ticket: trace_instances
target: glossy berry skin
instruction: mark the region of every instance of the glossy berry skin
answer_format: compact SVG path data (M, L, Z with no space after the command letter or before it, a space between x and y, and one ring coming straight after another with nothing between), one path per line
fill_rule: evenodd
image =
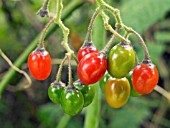
M66 88L63 92L62 90L61 97L61 105L65 113L69 115L73 116L79 113L82 109L84 105L84 99L82 93L80 91L73 87L74 88Z
M81 59L86 55L93 52L98 52L97 48L90 42L91 43L84 43L86 44L82 46L79 50L77 55L78 57L78 59L79 63Z
M137 65L134 70L132 76L132 84L134 88L138 93L143 94L147 94L149 93L154 89L158 82L159 76L157 69L154 64L150 63L147 64L143 63L138 65Z
M102 92L104 93L105 88L107 80L111 77L110 76L109 74L106 70L104 77L103 75L102 79L100 79L99 84L100 87Z
M128 80L126 79L128 78L123 78L117 79L119 78L114 78L110 77L106 83L105 92L105 97L106 101L110 107L111 106L113 108L119 108L126 104L128 100L130 93L130 85Z
M51 65L51 58L49 54L45 49L41 48L38 48L35 50L29 55L28 60L28 67L31 74L35 79L40 80L45 80L50 74L52 66Z
M65 84L61 82L55 82L51 83L51 84L48 89L48 95L51 101L56 104L60 103L61 92L64 90Z
M121 43L115 46L109 51L108 60L108 70L109 74L113 77L120 78L125 77L133 67L135 63L135 53L133 49L130 45L123 43Z
M82 84L80 80L78 80L73 83L74 87L78 89L80 92L81 90L82 95L83 93L84 101L84 107L86 107L90 104L91 104L95 95L95 90L94 86L88 85L86 85Z
M83 58L82 59L78 65L77 72L79 78L82 83L87 85L95 83L101 79L104 75L106 71L107 67L107 60L104 54L102 53L97 53L99 52L93 53L95 52L88 54Z
M130 71L128 75L125 77L129 80L131 91L130 92L130 96L135 97L141 96L141 94L137 92L134 88L132 84L132 75L133 71Z

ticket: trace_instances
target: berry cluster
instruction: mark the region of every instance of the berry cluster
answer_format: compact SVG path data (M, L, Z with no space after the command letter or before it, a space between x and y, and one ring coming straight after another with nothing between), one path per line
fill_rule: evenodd
M51 101L57 104L60 103L65 113L66 113L73 116L80 112L83 108L84 107L88 106L93 100L93 98L95 94L95 88L92 86L88 86L84 85L78 80L73 83L74 86L72 87L66 87L64 83L60 82L53 82L49 88L48 91L48 95Z
M94 14L89 25L87 34L86 39L84 43L78 52L77 57L75 55L68 45L68 39L69 29L64 26L60 19L60 16L62 8L62 1L58 1L57 6L59 16L52 18L44 29L40 40L38 48L29 55L28 60L28 67L32 76L38 80L45 80L50 75L51 69L51 59L49 53L45 50L43 42L44 42L44 36L47 29L55 20L63 30L64 38L62 43L67 52L63 60L60 65L55 81L49 86L48 93L50 100L56 104L61 104L62 107L65 113L73 116L77 114L85 107L92 103L95 93L95 89L92 84L99 82L101 88L105 95L105 98L108 104L109 105L114 108L119 108L126 104L130 95L133 96L138 96L150 93L154 89L158 82L159 77L158 72L154 64L151 62L147 48L142 38L137 32L130 28L124 25L121 20L118 10L113 8L109 6L102 0L98 1L99 7ZM92 27L95 19L98 14L100 14L104 21L105 28L113 33L113 37L116 36L121 42L113 47L113 42L114 38L111 38L103 50L99 51L93 43L91 35L92 31ZM139 63L136 55L132 45L128 39L130 33L135 34L140 40L145 53L145 57L142 63ZM108 16L104 13L103 6L110 10L114 13L117 20L116 29L114 30L108 23ZM69 77L68 84L63 83L60 78L63 65L65 62L68 58L68 73ZM77 69L77 74L79 79L73 82L72 83L71 61L70 63L71 58L74 58L78 64ZM126 32L123 38L118 32L119 28L123 28Z
M156 68L149 60L145 60L140 64L139 64L134 68L135 62L135 53L133 49L129 44L125 43L120 43L111 48L108 54L98 51L96 47L91 43L86 43L82 46L78 52L78 59L79 63L77 69L77 73L80 80L75 81L73 84L75 86L67 86L60 81L56 82L56 81L52 83L48 90L48 93L50 100L57 104L60 103L65 113L70 115L74 115L80 112L82 108L88 106L93 100L94 94L95 96L95 91L94 87L89 84L97 83L100 79L100 86L102 90L104 90L105 97L107 102L111 107L116 108L122 107L128 100L129 96L139 96L142 94L147 94L151 92L157 84L158 80L158 72ZM36 50L32 52L28 58L28 66L32 76L39 80L43 80L47 78L51 71L51 59L48 53L45 49L41 49L37 48Z
M111 49L108 53L106 56L106 54L102 52L98 52L98 50L93 51L88 49L97 49L95 48L91 48L95 46L93 46L87 47L86 45L82 47L78 53L79 57L79 53L84 53L85 56L80 60L77 71L78 76L83 83L88 84L92 84L100 80L100 86L101 88L104 92L106 101L111 107L116 108L122 107L127 101L130 95L133 96L139 96L142 94L148 94L154 89L158 82L159 77L158 72L155 66L151 62L149 59L145 59L141 64L137 64L136 68L135 65L136 56L132 46L126 43L121 42L113 47ZM107 58L105 57L108 56Z

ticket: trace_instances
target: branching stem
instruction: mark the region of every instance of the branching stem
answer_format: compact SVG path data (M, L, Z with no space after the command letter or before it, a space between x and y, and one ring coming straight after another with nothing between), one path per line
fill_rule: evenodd
M63 7L62 0L57 0L57 11L55 19L55 21L60 27L62 29L64 38L62 43L63 47L67 50L68 54L69 52L72 56L74 53L75 52L71 49L70 48L68 44L69 29L65 26L61 20L61 15Z
M100 52L103 52L107 54L110 48L113 44L113 40L115 39L115 35L113 34L109 41L102 51ZM119 29L117 27L115 31L118 32Z
M120 38L120 41L125 41L123 42L129 43L129 41L127 39L129 34L132 33L136 35L139 39L143 48L145 55L144 61L145 60L150 60L150 58L148 50L144 41L140 35L134 30L131 28L130 28L123 24L120 14L120 11L117 9L116 9L104 2L104 0L96 0L100 9L100 13L104 21L104 23L106 30L108 30L114 34L119 40ZM109 19L104 12L106 10L107 10L111 12L114 16L116 20L116 27L119 27L120 29L123 28L126 32L125 38L120 35L119 33L115 32L113 28L111 26L108 21L109 21Z
M62 0L57 0L57 12L55 17L55 21L59 26L62 30L64 38L63 36L63 40L62 43L61 43L63 47L67 50L66 57L64 57L68 59L68 70L69 74L67 75L69 75L69 79L68 86L72 86L72 77L71 62L71 57L73 57L78 64L78 61L75 55L73 50L69 47L68 42L69 30L63 23L61 19L61 17L63 6ZM58 81L58 76L60 76L61 72L59 69L58 73L57 78ZM65 62L65 59L64 60Z
M125 39L125 38L115 31L109 23L109 18L105 13L104 11L101 11L100 14L102 16L104 23L105 29L110 31L111 33L115 35L116 38L117 36L118 40L119 38L121 42L125 42L129 43L129 40ZM117 25L117 27L118 27L118 26Z
M21 74L23 74L27 80L28 82L29 83L25 86L23 87L26 88L30 87L30 86L32 83L31 79L28 74L24 71L18 68L14 65L13 64L8 57L4 54L2 50L0 48L0 54L9 65L15 70Z

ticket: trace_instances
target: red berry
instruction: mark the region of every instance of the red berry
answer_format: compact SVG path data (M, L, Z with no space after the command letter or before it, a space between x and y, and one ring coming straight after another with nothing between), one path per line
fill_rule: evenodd
M49 54L45 49L42 48L38 48L30 54L28 58L28 67L31 74L35 79L40 80L44 80L50 75L51 69L51 58Z
M78 55L78 61L80 62L81 59L86 55L93 52L98 52L97 48L91 43L85 43L85 45L84 45L79 49L78 53L77 57Z
M132 84L134 88L138 93L143 94L147 94L149 93L154 89L158 82L159 77L158 72L156 68L152 63L147 63L149 64L142 63L144 64L140 64L136 66L133 72L132 77Z
M83 57L78 66L77 73L78 71L78 76L82 83L85 84L91 84L95 83L101 79L104 75L106 71L107 67L107 60L104 54L96 52L95 52L87 54L84 58Z

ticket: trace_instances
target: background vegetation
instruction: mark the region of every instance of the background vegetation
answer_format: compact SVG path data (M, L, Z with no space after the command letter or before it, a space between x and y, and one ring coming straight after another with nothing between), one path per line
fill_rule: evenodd
M57 127L60 128L64 127L69 128L80 128L84 127L89 128L90 124L100 121L95 127L104 128L135 128L139 127L144 128L170 128L170 105L169 101L155 91L148 95L135 98L131 97L126 105L120 109L114 109L108 106L101 91L96 96L94 103L85 109L79 114L73 117L64 114L63 111L59 105L55 105L48 100L47 91L48 87L55 79L55 78L60 60L64 55L64 50L61 46L62 34L60 29L57 29L57 26L52 26L48 35L48 40L46 44L47 49L50 53L53 59L53 69L49 78L44 81L38 81L32 78L33 83L29 88L16 91L17 86L25 86L27 81L21 74L13 72L13 74L7 79L6 75L9 74L10 67L4 59L0 55L0 87L5 78L7 80L5 84L8 85L7 89L4 91L0 100L0 128L53 128ZM111 5L120 9L122 18L124 23L133 28L142 35L147 44L153 63L158 67L160 75L159 85L168 91L170 90L170 0L105 0ZM22 69L29 73L26 62L28 53L35 48L39 34L47 22L48 18L41 18L36 15L37 10L41 7L43 0L0 0L0 48L14 63L20 56L20 63L15 63ZM64 8L63 17L65 24L69 27L71 31L69 43L72 48L77 52L84 40L87 30L88 24L95 8L95 4L92 4L93 0L86 1L74 0L76 6L71 6L72 1L68 0L64 0ZM100 48L110 39L110 33L105 31L104 32L103 23L99 16L95 23L93 34L94 42ZM144 54L136 38L132 37L131 39L141 62ZM93 115L91 122L86 119L86 114L92 112L100 114L98 116ZM63 69L62 78L63 82L67 82L67 66ZM76 79L76 66L74 69L74 79ZM54 12L54 2L50 7ZM111 24L114 24L114 19L112 16Z

